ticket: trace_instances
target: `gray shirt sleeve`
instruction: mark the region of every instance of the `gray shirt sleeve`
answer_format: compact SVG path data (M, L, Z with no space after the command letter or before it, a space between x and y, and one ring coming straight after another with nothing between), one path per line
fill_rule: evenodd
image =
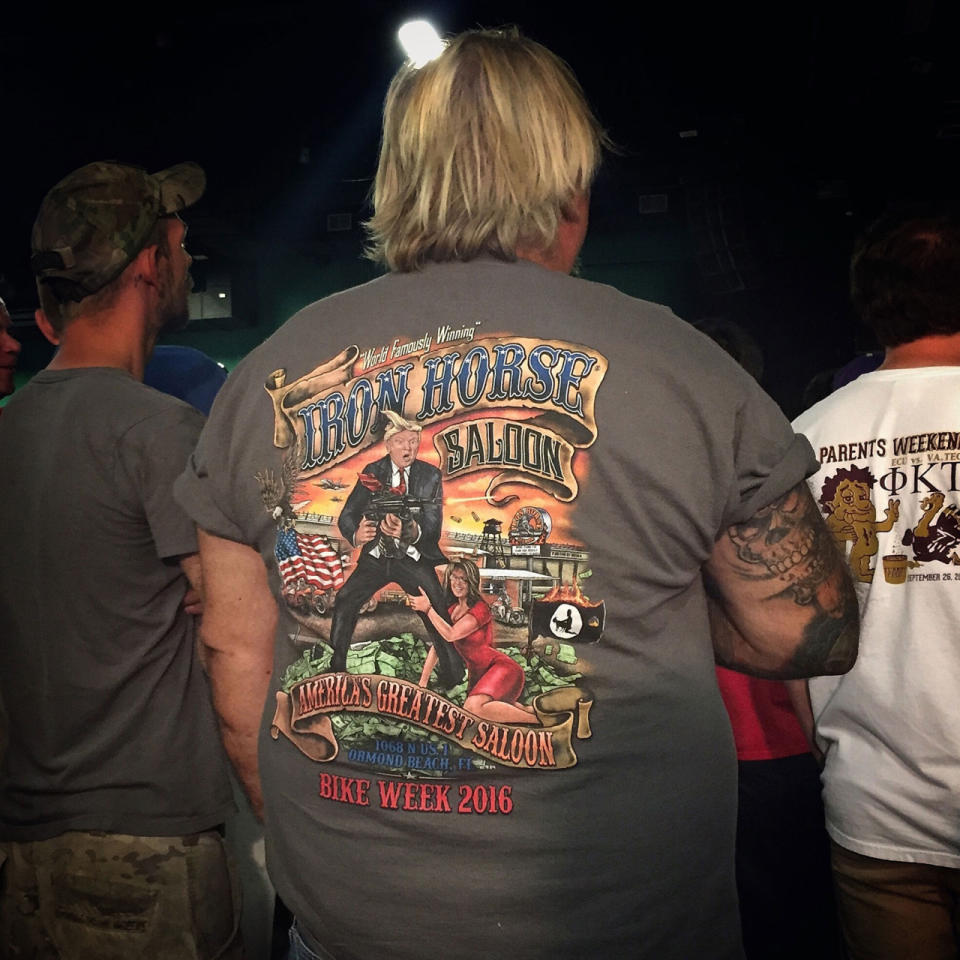
M751 517L817 470L818 463L810 444L804 436L795 433L776 403L756 383L752 384L738 413L733 464L736 472L736 486L732 489L724 514L723 528Z
M198 527L216 536L236 542L243 543L247 541L239 525L230 518L224 510L224 500L219 496L215 485L215 481L206 465L205 451L199 447L189 456L184 470L174 483L174 494L177 501L188 512Z
M197 549L196 531L193 521L173 497L174 480L181 472L195 446L203 424L203 415L184 404L179 404L164 411L142 419L128 429L119 442L118 455L119 468L124 472L141 505L152 535L158 558L164 559L195 553Z
M272 467L279 476L282 451L274 449L274 461L250 463L250 450L260 448L261 438L272 436L274 427L272 406L264 401L263 387L253 387L248 372L249 364L255 359L252 354L237 366L219 392L194 450L181 467L182 472L174 484L174 497L200 528L222 539L257 547L259 534L269 531L274 535L275 523L263 506L258 491L257 472Z

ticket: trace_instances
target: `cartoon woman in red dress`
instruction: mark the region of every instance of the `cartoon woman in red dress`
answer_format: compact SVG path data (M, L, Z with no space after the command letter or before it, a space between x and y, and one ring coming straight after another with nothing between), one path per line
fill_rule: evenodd
M451 623L447 622L431 605L429 599L421 587L418 596L409 596L408 603L418 612L425 613L444 640L453 644L468 667L468 688L464 707L477 716L502 723L537 723L538 719L532 707L521 704L517 700L523 688L525 674L519 664L493 646L493 633L490 609L480 595L480 574L475 562L465 558L451 563L445 568L444 585ZM437 653L430 647L419 682L426 687L437 660Z

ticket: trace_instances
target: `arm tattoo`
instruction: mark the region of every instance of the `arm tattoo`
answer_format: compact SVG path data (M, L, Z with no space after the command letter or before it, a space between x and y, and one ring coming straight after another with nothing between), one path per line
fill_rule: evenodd
M743 579L776 581L780 589L772 598L792 599L795 605L811 608L812 618L803 629L802 639L791 660L790 674L798 677L842 672L851 666L856 655L858 635L858 605L846 565L803 481L746 522L731 526L727 532L741 561L751 569L737 572Z
M830 675L844 673L852 667L858 649L859 629L859 609L852 587L844 599L843 608L837 616L818 608L812 620L804 628L802 641L791 658L792 676L798 678L820 675Z
M811 603L817 586L830 575L838 560L837 551L804 483L802 490L799 485L759 511L746 522L731 526L727 532L736 549L739 559L755 569L740 574L744 579L763 580L780 579L783 593L790 594L798 605Z

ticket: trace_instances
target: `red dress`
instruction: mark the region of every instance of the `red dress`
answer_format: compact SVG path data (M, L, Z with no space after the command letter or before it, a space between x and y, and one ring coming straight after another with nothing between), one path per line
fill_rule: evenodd
M467 611L478 623L477 629L461 639L452 641L468 668L468 684L467 695L485 694L496 700L513 702L517 700L523 688L524 672L520 665L493 646L493 632L490 608L483 600L479 600ZM451 618L457 605L449 607Z

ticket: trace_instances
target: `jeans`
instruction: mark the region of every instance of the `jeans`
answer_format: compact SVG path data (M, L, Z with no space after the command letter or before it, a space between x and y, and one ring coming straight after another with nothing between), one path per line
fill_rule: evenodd
M321 948L321 952L317 953L306 945L298 928L296 921L295 919L289 932L290 949L287 960L337 960L334 956Z

